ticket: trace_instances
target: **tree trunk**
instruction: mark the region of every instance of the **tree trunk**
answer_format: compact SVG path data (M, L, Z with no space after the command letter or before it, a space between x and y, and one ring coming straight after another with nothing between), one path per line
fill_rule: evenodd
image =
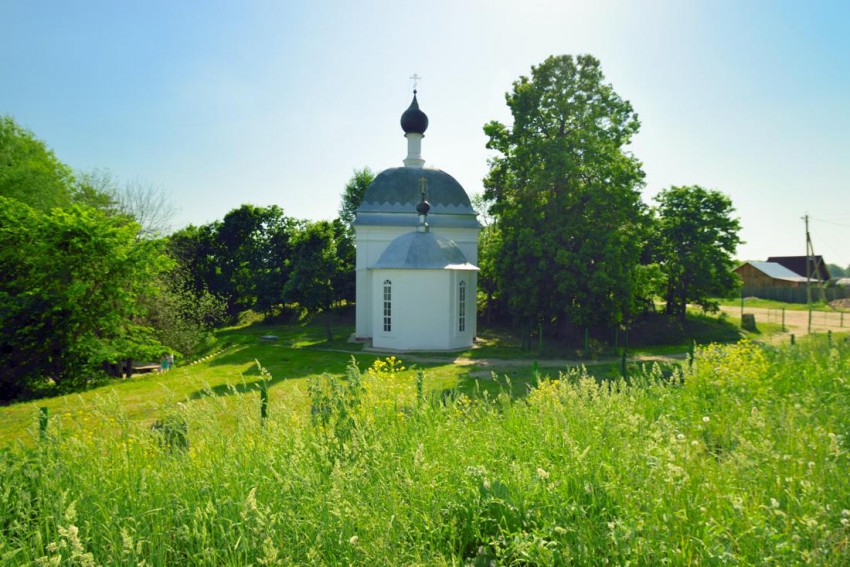
M325 313L325 318L326 334L327 342L332 342L333 338L331 322L331 317L330 313Z

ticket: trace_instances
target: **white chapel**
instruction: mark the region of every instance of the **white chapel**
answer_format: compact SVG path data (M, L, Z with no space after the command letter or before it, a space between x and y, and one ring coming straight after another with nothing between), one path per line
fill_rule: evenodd
M478 235L481 228L466 192L453 177L439 169L424 167L425 162L421 155L421 143L428 125L428 117L420 110L414 89L413 101L401 117L401 126L407 139L407 157L403 160L404 166L385 170L378 175L366 190L354 222L356 241L356 339L370 341L375 348L403 351L416 350L456 350L470 347L476 334L476 318Z

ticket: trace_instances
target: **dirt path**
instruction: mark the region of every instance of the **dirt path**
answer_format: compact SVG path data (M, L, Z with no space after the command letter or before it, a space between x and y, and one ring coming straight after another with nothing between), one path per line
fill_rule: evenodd
M609 357L585 360L569 359L513 359L491 358L473 358L462 356L431 354L403 353L403 354L380 351L368 348L358 353L354 353L341 349L327 349L312 347L316 350L339 352L361 355L366 354L373 354L377 357L394 354L398 356L402 356L405 363L440 364L452 364L460 366L470 366L477 367L489 374L488 369L497 368L531 368L536 361L538 368L559 369L573 368L583 366L603 366L621 363L621 359L617 357ZM632 355L627 357L627 362L679 362L687 359L687 353L677 353L668 355Z
M789 342L791 334L802 336L808 334L809 311L785 310L784 317L785 331L771 336L767 341L776 344ZM813 333L822 333L828 330L837 331L850 330L850 314L845 313L842 321L840 312L813 311L812 316L812 324L811 329ZM744 313L755 315L757 328L760 323L768 322L782 324L781 310L775 309L745 307ZM741 313L740 307L729 307L723 306L720 310L731 316L740 317ZM844 328L840 327L843 321Z

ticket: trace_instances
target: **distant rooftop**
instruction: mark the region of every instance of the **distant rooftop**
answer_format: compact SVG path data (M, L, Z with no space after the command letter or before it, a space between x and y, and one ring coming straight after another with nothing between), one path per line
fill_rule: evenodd
M806 278L797 274L779 263L773 262L751 262L748 263L766 275L774 279L796 282L805 282Z

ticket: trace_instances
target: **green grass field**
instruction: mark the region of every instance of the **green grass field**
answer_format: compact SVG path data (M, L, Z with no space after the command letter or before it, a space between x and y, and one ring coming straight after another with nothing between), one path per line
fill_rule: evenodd
M161 417L163 409L188 399L202 404L211 395L225 397L234 392L255 391L260 379L257 361L274 377L269 386L270 399L302 408L307 406L306 386L308 381L326 374L341 377L353 355L360 368L366 369L384 354L363 351L363 345L347 342L354 328L349 317L335 317L332 325L334 340L328 343L322 322L296 321L283 324L265 324L259 319L249 319L248 324L219 330L215 341L197 363L182 361L170 372L137 375L131 379L114 381L98 388L78 393L0 407L0 448L18 441L32 442L32 425L40 407L44 407L64 425L75 425L87 416L92 403L101 398L114 398L131 422L148 426ZM533 364L554 374L587 365L600 380L619 377L622 347L591 350L584 359L581 347L563 350L547 338L543 352L521 350L519 339L504 329L482 329L477 348L455 353L417 353L401 376L410 379L414 374L413 366L427 370L430 389L456 389L469 395L481 390L495 393L503 385L490 377L511 375L511 395L523 395L533 381ZM629 357L681 356L691 348L692 343L735 342L742 337L761 338L760 334L741 333L736 320L694 314L683 328L654 325L649 331L639 330L640 336L629 348ZM631 372L636 372L643 363L630 359L628 366ZM466 359L470 364L456 365L454 359ZM263 336L276 336L274 340L262 340Z
M260 565L397 564L426 565L701 564L846 565L850 560L850 381L850 344L844 337L810 337L791 347L764 347L751 342L698 348L693 363L630 365L628 380L616 379L617 366L608 363L560 372L541 363L539 376L523 360L500 367L460 366L446 362L417 364L364 352L343 352L359 348L347 343L323 345L324 330L307 325L263 326L226 330L219 337L224 350L201 363L75 395L0 408L4 450L0 448L0 562L4 565ZM50 407L49 427L40 432L36 407ZM269 389L268 419L261 418L261 386ZM258 337L278 335L271 343Z

